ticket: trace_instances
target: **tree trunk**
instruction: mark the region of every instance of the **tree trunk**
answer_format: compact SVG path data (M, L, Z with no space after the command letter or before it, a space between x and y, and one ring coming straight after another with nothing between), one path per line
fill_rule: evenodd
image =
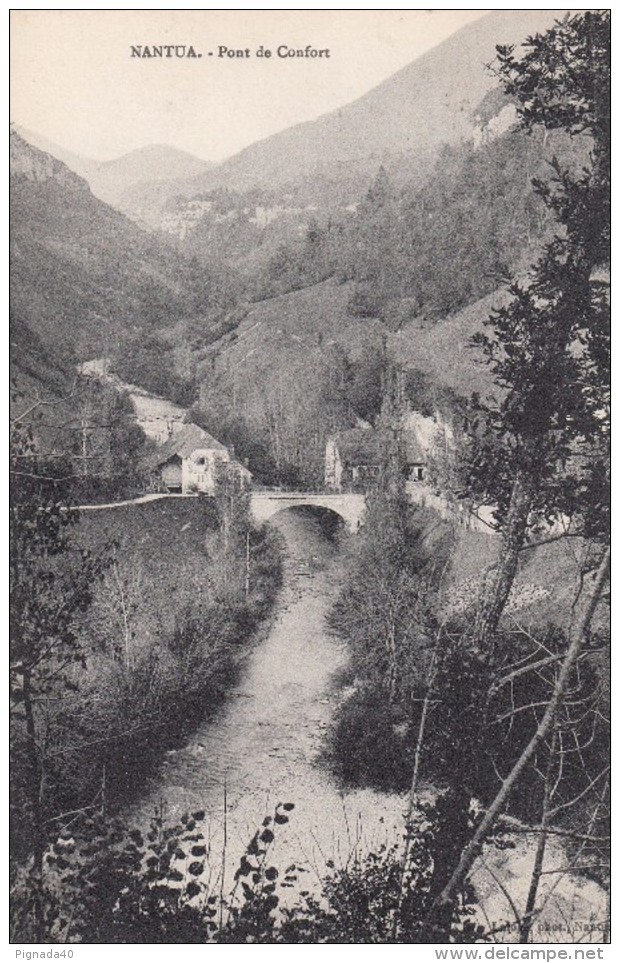
M538 729L513 767L479 825L471 841L464 849L458 864L447 884L434 904L424 926L424 933L432 932L436 920L442 916L446 906L463 884L483 846L518 782L541 742L549 735L555 723L557 709L569 683L571 674L585 644L594 612L602 594L609 573L610 551L608 547L599 565L591 593L583 611L569 635L569 645L550 700Z
M81 421L81 440L82 462L80 471L80 475L84 478L87 474L88 454L87 423L85 416L83 414Z
M501 544L498 561L486 584L475 624L475 636L483 652L491 652L494 646L494 637L511 590L517 571L520 552L523 546L527 530L527 525L534 494L534 486L532 481L523 470L519 468L514 480L508 512L501 536Z
M520 921L519 932L519 943L528 943L531 931L540 881L542 873L548 836L549 808L552 792L552 776L557 738L557 734L554 730L545 777L544 791L540 831L536 851L534 864L524 914Z
M397 685L396 646L396 628L394 618L390 613L386 639L386 645L388 661L387 684L389 704L393 705L396 699Z
M434 649L431 661L427 690L425 694L419 726L414 757L414 767L411 784L410 791L408 811L408 821L410 821L416 805L422 751L424 743L426 729L426 725L432 694L433 694L436 672L436 666L438 651L438 642Z
M434 689L439 642L437 640L433 653L429 673L428 684L423 703L419 725L414 758L414 766L411 783L407 815L405 824L406 828L405 842L401 864L401 875L398 908L394 918L393 936L398 939L402 929L402 917L406 891L409 884L409 863L411 843L412 822L417 803L420 766L426 731L426 727L431 699Z
M32 700L30 673L27 669L23 672L23 696L27 738L27 750L30 766L30 802L32 810L33 828L33 885L35 928L35 934L37 942L45 939L42 901L43 869L45 842L42 808L42 770Z
M124 656L125 664L128 668L131 664L131 634L128 611L125 595L125 590L122 579L119 572L117 559L115 559L113 565L113 572L117 587L120 604L123 626Z

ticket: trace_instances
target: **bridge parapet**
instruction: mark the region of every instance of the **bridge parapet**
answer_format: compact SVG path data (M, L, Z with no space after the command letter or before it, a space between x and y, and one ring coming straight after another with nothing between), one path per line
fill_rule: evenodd
M251 509L254 519L259 522L265 522L275 514L288 508L308 506L325 508L339 515L345 522L350 532L357 532L363 520L366 508L366 498L364 494L345 493L341 494L333 494L269 491L254 491L251 495Z

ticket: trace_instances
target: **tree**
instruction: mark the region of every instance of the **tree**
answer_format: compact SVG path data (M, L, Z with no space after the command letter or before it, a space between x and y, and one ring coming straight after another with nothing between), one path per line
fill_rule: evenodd
M517 99L521 124L528 133L542 125L589 139L589 167L579 172L565 171L555 159L550 182L534 181L535 190L555 216L558 228L524 282L515 281L510 288L512 300L488 319L487 332L476 336L502 395L499 401L487 405L473 398L469 459L469 488L495 506L501 533L501 549L478 613L476 635L481 647L489 651L516 573L519 555L533 529L549 525L568 510L586 533L596 507L605 501L604 483L606 454L605 436L609 388L609 302L606 283L599 270L608 260L610 219L609 196L609 100L610 96L609 13L587 13L563 20L544 35L528 39L521 60L511 47L498 47L498 73L508 94Z
M112 484L122 491L131 486L131 482L135 481L140 452L146 440L144 433L136 422L133 405L127 396L96 378L85 377L78 380L72 404L75 411L72 421L64 426L61 440L75 465L75 474L94 483Z
M349 644L352 664L361 688L339 710L332 740L332 757L345 778L366 781L386 787L404 788L410 780L409 763L414 755L411 745L412 698L428 691L428 677L434 674L437 622L434 601L446 568L452 540L449 528L431 512L411 506L402 492L375 491L369 494L365 526L360 538L359 558L330 612L329 626Z
M243 597L248 598L250 590L250 501L248 485L244 478L234 465L226 462L218 462L215 472L215 498L219 519L220 543L218 547L219 591L222 597L228 597L238 600Z
M571 631L568 648L562 662L555 686L538 727L503 781L499 790L480 821L471 839L462 851L459 861L432 909L427 920L427 929L432 929L435 920L441 916L442 908L449 905L454 896L460 889L469 872L482 850L483 845L495 826L509 799L540 746L553 732L558 710L565 695L581 654L588 640L591 621L609 575L610 552L608 547L601 561L582 610Z
M86 551L74 548L69 537L70 526L77 521L77 513L64 503L59 493L63 472L68 467L57 460L50 462L38 457L30 428L16 422L11 436L10 573L10 659L13 803L14 839L32 852L34 860L34 894L37 925L42 927L40 895L43 867L43 858L50 818L47 779L47 733L50 713L54 703L70 685L69 670L76 663L83 663L84 658L79 631L79 617L89 605L94 581L104 565Z
M516 574L519 555L534 527L543 528L559 516L578 490L580 498L573 504L580 533L592 534L590 519L601 496L601 478L605 473L606 450L600 439L605 436L609 385L609 302L599 270L607 259L609 232L609 14L604 12L568 17L544 35L526 41L526 53L519 61L511 48L498 48L499 72L508 92L519 99L521 120L527 131L539 124L590 137L590 167L576 174L554 165L553 181L534 185L547 206L554 211L559 226L524 283L512 284L512 301L490 319L491 332L478 337L503 395L498 403L486 406L475 400L478 418L472 433L470 479L473 489L484 492L496 505L501 537L499 558L483 597L475 629L475 639L488 660L492 654L498 626ZM508 802L544 743L553 740L558 714L590 637L593 618L605 591L609 572L609 548L601 546L596 567L560 658L559 669L539 723L501 783L428 916L425 931L430 934L463 883ZM538 882L534 875L521 936L526 939ZM609 534L599 528L595 536L604 544ZM585 466L578 459L585 449ZM545 856L541 841L539 861Z
M356 287L349 304L350 313L360 317L381 316L389 299L394 293L394 281L397 270L396 258L398 251L398 240L401 228L394 191L385 169L381 166L357 213L353 228L354 254Z

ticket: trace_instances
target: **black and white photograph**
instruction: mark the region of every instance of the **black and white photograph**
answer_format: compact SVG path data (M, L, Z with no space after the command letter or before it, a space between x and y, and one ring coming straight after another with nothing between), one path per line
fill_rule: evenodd
M39 8L10 12L10 603L9 938L16 963L44 957L89 962L87 945L236 944L417 944L418 960L611 960L610 839L610 291L611 13L608 9L208 10Z

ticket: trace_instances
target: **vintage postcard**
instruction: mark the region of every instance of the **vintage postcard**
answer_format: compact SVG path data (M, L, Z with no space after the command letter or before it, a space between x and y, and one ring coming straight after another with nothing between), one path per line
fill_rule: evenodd
M412 944L436 946L473 943L470 959L507 959L496 944L520 944L519 958L568 959L604 959L591 945L610 943L609 478L610 13L606 10L32 10L11 13L11 942L29 945L92 944Z

